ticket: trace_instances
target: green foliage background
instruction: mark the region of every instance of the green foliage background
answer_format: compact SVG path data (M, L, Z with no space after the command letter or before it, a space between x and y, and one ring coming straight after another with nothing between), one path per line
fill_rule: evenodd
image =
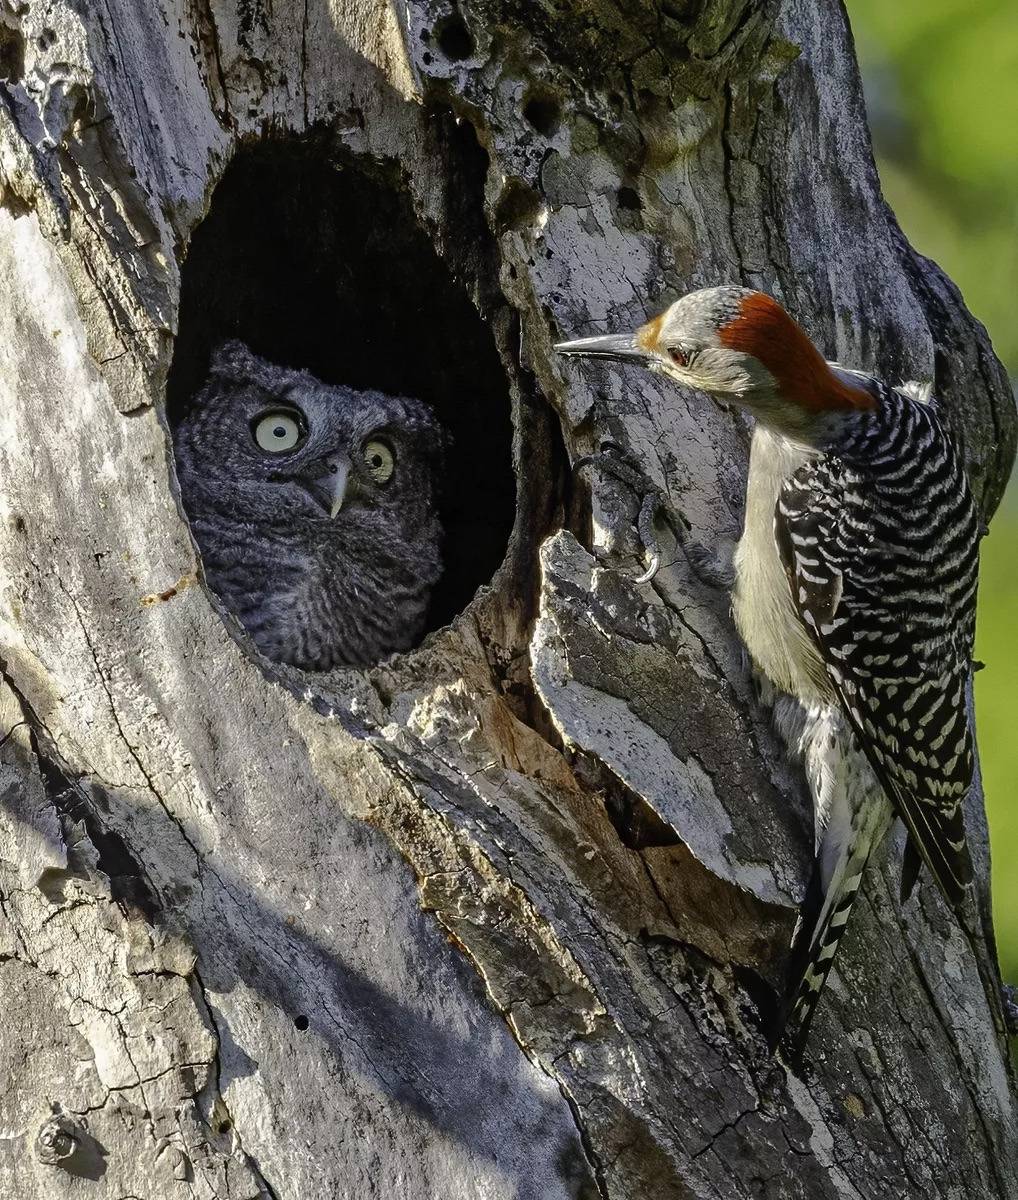
M866 92L867 106L884 193L914 247L939 263L960 288L970 310L987 326L998 355L1018 382L1018 320L1014 317L1018 278L1018 3L1014 0L847 0ZM980 750L991 833L995 922L1004 977L1018 983L1018 807L1014 802L1018 763L1018 487L1013 482L983 545L976 655L988 665L975 679Z

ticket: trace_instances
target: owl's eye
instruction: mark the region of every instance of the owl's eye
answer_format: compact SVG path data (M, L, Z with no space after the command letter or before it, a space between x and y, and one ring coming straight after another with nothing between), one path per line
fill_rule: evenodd
M363 448L363 455L364 461L370 475L377 483L382 484L388 482L394 472L395 464L395 458L393 450L387 442L375 439L367 441Z
M300 413L294 410L278 410L264 414L256 420L253 427L254 438L260 448L269 453L280 453L294 449L304 437L303 421Z

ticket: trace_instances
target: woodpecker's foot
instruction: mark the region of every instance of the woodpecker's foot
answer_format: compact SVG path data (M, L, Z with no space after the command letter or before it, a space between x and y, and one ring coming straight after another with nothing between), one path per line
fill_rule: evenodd
M1002 998L1006 1028L1009 1036L1018 1036L1018 988L1012 985L1004 984L1002 988Z
M573 470L578 471L589 465L596 465L627 485L642 498L636 524L637 531L643 550L647 569L633 580L637 583L646 583L653 579L661 565L661 549L654 528L654 521L660 510L674 530L675 524L671 519L664 504L664 493L628 460L623 449L613 442L604 441L597 453L583 456L574 463Z
M643 584L653 579L661 565L661 549L654 528L655 519L659 515L665 520L684 552L694 575L706 586L728 592L734 584L734 542L727 542L714 549L705 547L690 536L690 526L682 514L672 510L662 489L648 479L642 471L631 462L621 447L611 441L604 441L598 452L578 459L573 468L575 472L589 465L595 465L607 471L642 497L637 523L637 531L643 548L647 569L633 581Z

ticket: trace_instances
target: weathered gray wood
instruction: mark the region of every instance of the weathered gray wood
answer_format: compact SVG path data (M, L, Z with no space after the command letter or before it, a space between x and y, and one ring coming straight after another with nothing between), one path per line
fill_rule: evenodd
M815 0L745 3L389 4L364 0L53 0L0 8L0 904L0 1195L15 1197L427 1197L462 1198L1011 1197L1018 1193L1014 1084L970 951L928 882L903 913L896 902L898 842L881 855L814 1029L812 1065L799 1079L766 1057L757 1005L777 978L808 864L808 800L753 693L723 600L696 580L674 545L653 585L637 585L636 495L596 467L572 481L566 464L611 439L632 456L707 542L736 528L748 433L739 418L652 380L563 366L549 351L553 338L633 324L692 286L737 280L778 293L833 357L892 376L932 377L964 430L974 485L991 513L1014 455L1014 402L985 336L939 271L908 248L879 195L848 29L840 7ZM415 652L369 672L303 678L264 669L233 639L196 577L198 562L176 504L163 411L187 245L237 144L317 128L322 150L390 178L493 332L512 397L519 507L504 566L461 616ZM980 795L969 810L986 912L987 851Z

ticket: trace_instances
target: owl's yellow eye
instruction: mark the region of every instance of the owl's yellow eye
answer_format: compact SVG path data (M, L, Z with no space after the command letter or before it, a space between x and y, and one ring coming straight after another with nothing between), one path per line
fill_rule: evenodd
M376 483L383 484L388 482L394 472L395 458L392 448L383 440L370 440L363 446L363 457L369 473Z
M293 449L302 440L304 433L300 414L293 410L277 410L263 415L255 421L253 431L256 442L261 449L269 453L280 453Z

